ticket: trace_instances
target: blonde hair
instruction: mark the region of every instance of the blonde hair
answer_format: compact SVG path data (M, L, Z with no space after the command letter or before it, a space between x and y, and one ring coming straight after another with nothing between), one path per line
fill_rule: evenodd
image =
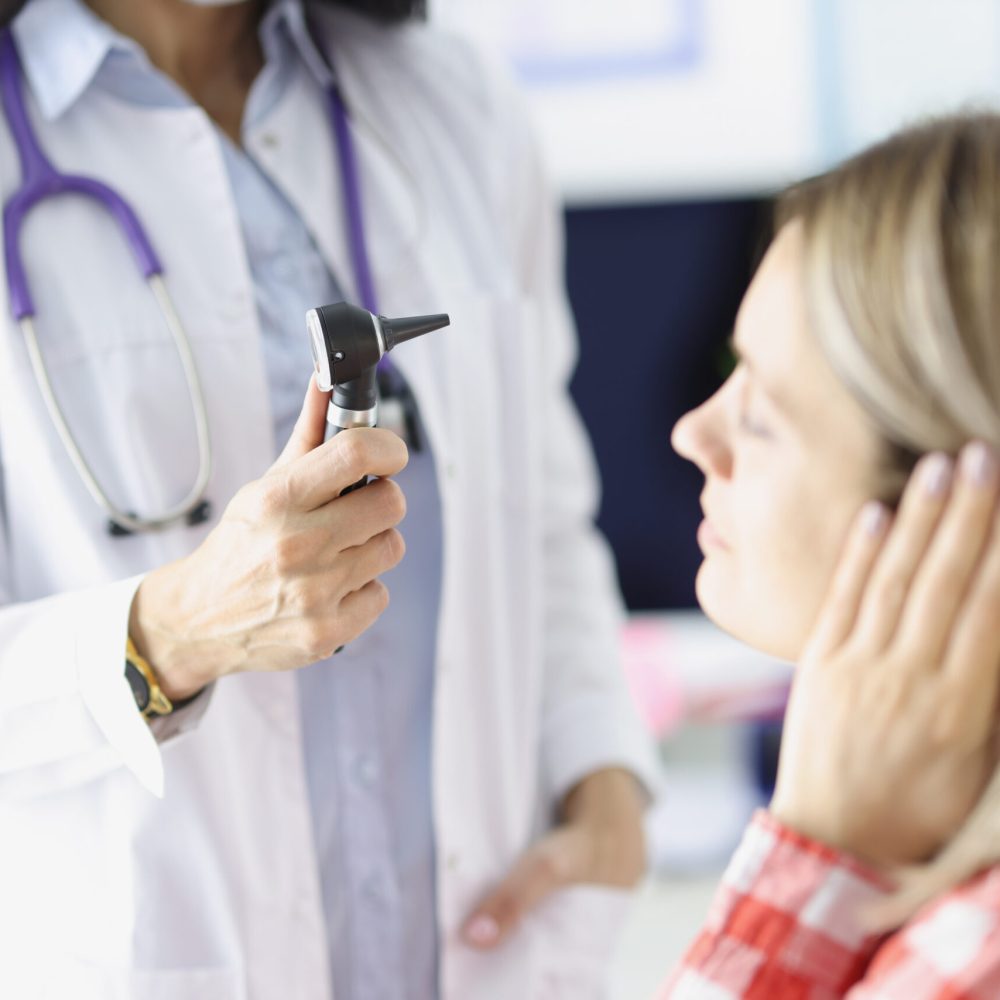
M901 132L821 176L794 186L778 200L776 222L801 224L805 240L805 280L810 326L835 373L870 417L885 442L885 498L894 503L918 455L933 449L955 454L972 438L1000 447L1000 115L984 113L941 118ZM938 855L925 864L899 872L899 891L878 914L882 928L901 923L925 902L1000 859L1000 767L962 827Z

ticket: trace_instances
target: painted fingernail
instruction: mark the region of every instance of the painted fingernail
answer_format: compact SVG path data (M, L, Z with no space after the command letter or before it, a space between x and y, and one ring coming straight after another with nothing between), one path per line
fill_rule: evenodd
M950 482L952 473L952 461L946 454L936 453L928 456L925 460L921 475L924 489L926 494L933 497L940 497L946 490Z
M888 513L886 507L878 501L871 501L865 505L862 511L862 522L865 532L871 536L877 536L883 531L888 519Z
M997 475L997 458L992 448L981 442L974 442L963 449L960 459L960 466L963 475L976 485L981 486L992 485Z
M480 915L470 922L466 930L466 936L473 943L479 945L488 945L496 941L499 934L499 926L497 921L490 916Z

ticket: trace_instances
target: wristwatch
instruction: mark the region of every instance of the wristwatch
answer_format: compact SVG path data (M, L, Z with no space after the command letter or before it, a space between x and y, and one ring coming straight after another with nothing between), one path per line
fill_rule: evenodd
M174 705L161 689L154 671L146 659L139 654L130 636L126 645L125 674L137 706L145 719L167 715L174 711Z

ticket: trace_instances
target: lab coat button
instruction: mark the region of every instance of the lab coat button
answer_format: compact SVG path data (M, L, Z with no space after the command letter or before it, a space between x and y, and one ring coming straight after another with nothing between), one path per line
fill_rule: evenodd
M458 852L452 852L448 854L446 861L447 870L454 872L458 870L460 863Z
M262 147L266 149L275 149L279 144L279 138L273 133L268 132L261 135L259 140Z

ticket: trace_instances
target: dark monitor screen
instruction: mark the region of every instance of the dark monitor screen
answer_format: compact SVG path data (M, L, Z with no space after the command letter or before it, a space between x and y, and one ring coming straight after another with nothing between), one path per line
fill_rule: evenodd
M603 479L603 502L598 522L614 548L625 601L632 610L694 606L694 576L701 559L694 535L700 520L699 495L703 480L696 468L673 453L668 439L676 418L711 395L726 375L727 347L737 309L763 247L770 220L769 204L761 199L570 210L567 214L567 281L581 342L580 362L571 389L590 432Z

